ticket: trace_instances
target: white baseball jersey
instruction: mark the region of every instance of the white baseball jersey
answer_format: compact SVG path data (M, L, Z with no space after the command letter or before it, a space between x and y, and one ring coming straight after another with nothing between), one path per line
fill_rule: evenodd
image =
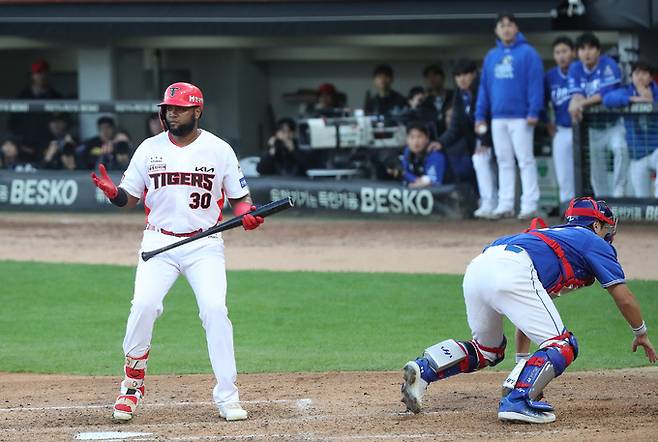
M153 226L177 233L186 233L214 226L219 221L225 197L232 199L238 199L248 195L248 188L234 151L229 144L209 132L202 130L200 136L188 146L180 147L173 143L166 132L144 140L135 152L120 184L122 188L132 196L143 199L148 223Z

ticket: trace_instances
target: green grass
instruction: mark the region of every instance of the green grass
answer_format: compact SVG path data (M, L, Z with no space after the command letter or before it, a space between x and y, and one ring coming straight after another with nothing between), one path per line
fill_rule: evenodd
M228 304L234 328L237 363L240 372L268 372L358 370L395 370L433 343L449 337L466 338L470 336L465 317L460 276L423 274L233 271L228 274L229 285ZM0 261L0 371L90 374L118 374L122 363L121 345L132 294L134 268L122 266L54 264ZM579 370L641 366L646 360L642 353L630 353L631 332L606 291L596 286L560 298L557 303L565 323L578 337L582 352L572 368ZM193 294L184 278L180 278L165 300L165 312L155 325L150 373L209 373L210 369L205 340ZM631 281L630 286L640 301L646 320L653 326L658 312L658 281ZM511 369L514 349L508 348L508 358L495 369ZM513 329L507 324L507 336L513 337Z

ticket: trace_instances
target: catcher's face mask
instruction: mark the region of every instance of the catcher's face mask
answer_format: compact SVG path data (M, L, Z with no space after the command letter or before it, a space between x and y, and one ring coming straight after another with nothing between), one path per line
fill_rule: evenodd
M591 226L593 222L598 221L608 230L604 237L607 242L612 243L617 230L618 219L604 200L595 201L594 199L587 197L582 198L576 198L571 201L569 208L565 211L565 216L569 224L580 225L586 227Z

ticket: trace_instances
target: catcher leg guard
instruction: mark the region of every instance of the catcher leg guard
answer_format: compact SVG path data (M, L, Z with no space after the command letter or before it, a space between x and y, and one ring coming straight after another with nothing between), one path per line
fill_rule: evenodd
M126 421L131 420L145 393L144 380L147 364L148 357L148 353L136 358L127 356L124 368L125 375L120 387L120 394L117 398L113 410L113 416L115 420Z
M563 334L550 339L541 344L539 350L532 355L525 363L519 374L513 389L508 395L501 400L499 411L499 417L503 420L524 420L522 419L507 419L504 412L501 418L501 411L521 406L521 402L525 403L529 409L539 412L550 412L554 410L553 406L549 403L540 401L543 394L543 390L548 383L556 377L562 374L578 355L578 346L577 341L573 334L565 330ZM537 423L533 419L524 421Z
M461 373L467 373L479 370L487 366L493 366L503 360L506 343L504 336L500 347L493 348L482 346L476 340L466 341L457 341L449 339L436 344L426 349L423 356L407 363L403 369L404 382L401 388L403 396L402 401L407 405L407 410L418 413L422 406L422 398L429 383Z

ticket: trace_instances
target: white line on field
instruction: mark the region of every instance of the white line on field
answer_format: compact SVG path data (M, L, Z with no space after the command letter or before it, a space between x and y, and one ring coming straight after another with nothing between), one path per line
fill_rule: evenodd
M28 407L0 408L0 412L33 411L64 410L104 409L113 407L110 403L103 405L85 405L63 406ZM312 400L307 397L302 399L289 399L267 400L253 400L241 401L242 404L263 404L286 403L294 403L297 408L301 410L305 410L312 404ZM201 406L214 405L214 402L170 402L166 403L143 403L140 407L162 407L185 406Z

